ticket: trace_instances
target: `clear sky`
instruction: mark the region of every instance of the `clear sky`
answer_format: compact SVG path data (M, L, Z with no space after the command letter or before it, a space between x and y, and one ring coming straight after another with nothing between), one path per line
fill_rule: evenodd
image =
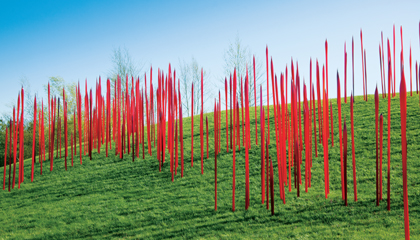
M223 76L223 53L238 35L259 59L265 59L265 48L268 44L269 55L273 57L275 73L279 74L290 62L291 57L299 62L299 70L302 77L309 82L309 58L318 59L322 65L325 61L324 42L328 38L329 48L329 89L336 89L336 70L342 77L344 61L344 42L347 41L348 63L348 78L351 79L351 37L355 40L355 95L362 95L360 29L363 29L363 37L367 58L368 92L373 93L376 82L380 86L379 49L381 30L384 34L384 43L389 37L392 45L392 27L395 22L397 30L396 53L400 52L400 42L399 27L403 26L404 51L406 76L409 76L409 46L412 45L413 66L419 58L419 17L420 1L246 1L107 1L25 1L21 0L11 1L0 0L0 113L11 110L6 105L12 101L15 102L20 88L19 80L24 77L30 81L32 92L38 92L39 97L45 97L43 86L51 76L61 76L67 81L83 81L87 78L89 86L93 87L99 75L105 77L112 67L111 56L113 48L126 47L136 61L145 63L146 67L167 69L168 63L172 63L176 69L180 59L188 61L193 55L204 69L211 72L210 80L215 81ZM335 97L335 90L330 92L330 97ZM399 73L399 61L397 61L397 73ZM350 93L350 80L347 85Z

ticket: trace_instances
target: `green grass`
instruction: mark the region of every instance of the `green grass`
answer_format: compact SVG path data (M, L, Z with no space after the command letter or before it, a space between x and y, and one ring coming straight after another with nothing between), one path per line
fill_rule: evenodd
M185 168L184 177L180 179L180 170L173 183L171 179L168 154L163 170L159 173L155 148L152 157L147 156L145 160L136 158L134 164L128 154L121 160L112 154L107 159L103 148L100 154L94 153L92 161L83 156L83 166L76 157L73 166L64 171L63 158L54 160L54 172L49 172L49 162L45 163L43 176L39 175L39 164L36 164L34 182L30 183L30 161L25 164L25 180L20 190L0 191L0 239L51 239L94 238L98 239L117 238L131 239L146 238L156 239L165 238L239 238L356 239L400 239L404 237L399 97L392 99L391 120L391 212L386 210L386 200L381 201L378 208L375 202L375 148L374 105L373 96L369 96L369 100L366 104L361 97L356 97L355 108L355 125L358 202L353 202L353 185L351 167L351 139L349 130L348 180L349 204L346 208L341 198L340 161L338 142L337 104L334 98L334 147L329 149L330 169L330 194L327 200L324 195L323 154L322 146L318 145L318 157L313 159L312 186L307 193L301 191L301 197L297 198L295 189L286 193L286 206L281 202L279 196L278 177L274 177L275 185L275 213L274 217L261 203L260 176L260 147L255 145L254 108L250 113L251 119L252 147L250 151L250 208L245 212L244 168L244 148L237 154L236 171L236 211L232 213L232 153L226 153L224 111L222 115L222 151L218 158L218 210L214 212L214 167L213 132L210 130L210 159L204 159L204 175L200 174L199 116L195 116L194 143L194 168L190 164L190 119L184 119L184 146ZM407 98L408 111L407 122L408 158L408 188L410 211L410 227L412 239L420 238L420 175L419 170L420 134L418 94ZM380 98L380 112L384 113L384 199L386 199L387 125L386 116L387 100ZM342 107L348 123L350 119L349 104L342 103ZM209 114L209 129L213 129L213 115ZM271 127L271 140L275 142L274 128ZM272 127L274 123L273 111L269 114ZM271 144L270 153L275 153L275 145ZM278 168L273 154L274 169Z

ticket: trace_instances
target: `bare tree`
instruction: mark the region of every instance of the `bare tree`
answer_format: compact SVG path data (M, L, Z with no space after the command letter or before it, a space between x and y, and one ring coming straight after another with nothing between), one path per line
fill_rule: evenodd
M185 62L185 60L179 63L180 68L180 72L179 77L182 102L184 110L187 112L187 116L190 116L191 110L191 103L192 97L191 93L192 89L192 84L194 84L194 107L193 111L194 115L199 114L201 110L201 71L202 67L200 67L196 59L193 56L190 63ZM212 98L213 88L210 83L209 77L209 73L203 69L203 103L204 107L203 112L207 112L206 102Z
M142 71L144 64L139 64L135 63L135 62L130 54L128 49L124 47L125 48L117 47L119 48L114 48L112 52L111 59L113 66L108 74L108 78L112 80L112 87L117 79L117 76L120 76L122 83L122 91L125 91L125 86L126 88L125 82L127 75L129 79L128 85L131 87L131 80L130 82L131 77L137 78Z
M237 34L234 42L229 43L228 49L224 53L224 73L227 78L229 84L229 76L234 74L233 73L236 68L237 78L237 94L240 94L240 81L242 76L244 83L245 81L246 73L246 69L248 66L249 86L249 90L250 92L249 99L251 106L254 104L254 88L257 87L257 101L259 101L259 87L262 83L262 78L264 73L261 61L255 55L255 72L256 86L254 86L253 60L253 56L249 47L243 44L241 40ZM224 89L224 85L225 77L221 78L222 85L222 89Z

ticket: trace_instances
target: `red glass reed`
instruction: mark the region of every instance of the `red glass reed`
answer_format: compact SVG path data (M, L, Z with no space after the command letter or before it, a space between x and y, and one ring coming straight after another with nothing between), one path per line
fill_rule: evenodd
M374 95L375 99L375 128L376 146L376 203L378 207L379 205L380 196L379 185L379 171L378 144L378 121L379 103L379 97L377 88L376 86Z
M350 111L351 125L351 129L352 147L352 158L353 174L354 192L354 201L357 201L357 189L356 172L356 168L355 153L354 128L353 108L354 102L354 98L353 94L351 94Z
M407 178L407 149L406 128L407 106L406 100L407 96L406 89L406 83L404 73L404 66L402 56L402 50L401 53L401 73L400 96L400 100L401 122L401 136L402 158L403 184L403 188L404 210L404 221L405 235L405 239L410 239L409 222L409 208L408 201Z

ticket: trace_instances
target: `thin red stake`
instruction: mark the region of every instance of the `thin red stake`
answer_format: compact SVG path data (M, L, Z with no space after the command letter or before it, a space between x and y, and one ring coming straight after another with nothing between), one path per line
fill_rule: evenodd
M200 114L200 142L201 158L201 173L203 176L204 172L204 165L203 161L204 155L204 144L203 127L203 112L201 109Z
M266 63L267 81L267 126L268 134L267 132L268 139L267 143L269 146L270 142L270 123L269 118L270 120L269 114L270 110L269 97L269 70L268 53L268 46L266 46Z
M402 54L401 50L401 73L400 96L400 100L401 122L401 136L402 158L403 184L404 211L405 239L410 239L409 222L409 209L408 201L407 178L407 149L406 128L407 106L406 99L407 95L406 90L406 83L404 73L404 66ZM401 31L402 33L402 28Z
M352 87L353 85L352 95L354 95L354 39L352 35Z
M80 161L81 166L82 164L82 132L81 127L82 123L81 113L82 115L81 108L81 103L80 86L80 81L78 84L78 103L78 121L79 139L79 143Z
M344 146L343 144L344 162L344 194L345 206L348 206L347 188L347 130L346 121L344 121L343 134Z
M217 211L217 148L218 136L218 132L217 128L218 128L217 122L218 116L216 109L216 104L215 102L214 111L214 129L215 155L215 211ZM207 159L208 157L208 121L206 116L207 135Z
M110 140L110 103L110 96L111 92L110 85L110 81L111 80L107 79L107 84L106 101L107 101L106 106L107 107L106 114L106 157L108 157L108 144ZM138 146L138 143L135 145ZM111 143L110 145L112 145Z
M378 207L380 198L379 195L380 195L379 186L379 164L378 159L379 161L378 154L378 121L379 103L379 97L377 88L376 86L375 92L375 96L374 94L375 100L375 128L376 146L376 203Z
M246 199L246 204L245 209L247 210L249 207L249 196L250 192L249 183L250 183L249 178L249 152L250 144L249 137L250 133L249 122L250 122L249 115L249 84L248 71L246 71L245 86L245 116L246 120L245 121L245 129L246 127L245 134L245 171Z
M310 121L308 121L309 111L307 97L307 92L306 85L304 82L303 92L304 90L304 131L305 137L304 135L305 151L305 192L308 192L309 168L309 136L308 131L309 133L309 127Z
M389 212L390 210L390 166L391 150L390 146L391 142L391 114L390 110L391 106L391 92L389 92L388 101L388 151L388 169L387 188L387 208ZM391 69L390 54L389 39L388 42L388 90L392 89L391 88L392 73ZM394 47L395 45L395 39L394 41ZM395 66L395 60L394 62L394 68ZM395 33L394 35L394 40L395 38ZM395 26L394 24L394 28L395 30Z
M418 64L416 60L415 71L416 69L416 76L415 74L416 78L416 92L418 95L418 84L419 86L418 82L419 84L418 79Z
M282 126L282 135L283 159L284 177L284 181L288 186L287 175L287 162L286 149L287 129L287 99L284 98L284 76L282 73L280 82L281 88L281 92L282 116L281 120ZM283 199L285 203L285 193L283 188Z
M178 161L178 120L175 120L175 175L177 175Z
M235 139L236 131L235 132L236 124L236 116L235 112L236 104L235 105L236 99L236 69L234 69L233 84L233 100L235 101L233 104L233 109L231 110L231 114L233 110L233 124L235 125L230 128L232 129L233 127L233 133L231 133L231 135L233 143L231 144L233 151L233 171L232 190L232 210L234 213L235 209L235 190L236 172L235 168L236 158L236 143Z
M328 108L327 105L328 100L326 99L326 95L324 91L324 110L325 108L324 115L324 126L326 126L324 129L323 145L324 153L324 173L325 193L325 198L328 198L328 137L327 139L328 133L328 129L326 121L327 121L328 117L328 112L325 110Z
M342 123L341 114L341 91L340 80L338 70L337 73L337 97L338 115L338 119L339 135L340 159L341 173L341 177L342 195L342 199L344 199L344 193L345 191L344 186L344 178L343 159L343 147L342 130L342 126L341 121Z
M21 93L21 105L22 107L21 112L20 125L19 134L20 140L19 155L19 166L20 170L21 170L19 174L21 175L21 182L25 181L24 180L24 91L22 86Z
M180 133L181 151L181 178L183 177L184 167L184 154L183 137L183 118L182 109L182 105L180 102L179 106L180 122ZM179 92L179 99L181 99L180 90Z
M356 172L356 168L355 153L354 128L353 108L354 102L354 98L353 94L351 94L350 107L351 125L351 129L352 147L352 156L353 174L354 192L354 201L357 201L357 191Z
M261 188L262 200L262 204L264 204L265 200L265 164L264 147L264 143L265 135L264 137L265 129L263 128L265 119L264 110L262 104L262 86L260 86L260 121L261 147Z
M63 101L64 109L64 134L65 156L65 169L67 172L67 164L68 148L67 150L68 145L67 130L67 102ZM63 90L63 95L64 93L64 88Z

